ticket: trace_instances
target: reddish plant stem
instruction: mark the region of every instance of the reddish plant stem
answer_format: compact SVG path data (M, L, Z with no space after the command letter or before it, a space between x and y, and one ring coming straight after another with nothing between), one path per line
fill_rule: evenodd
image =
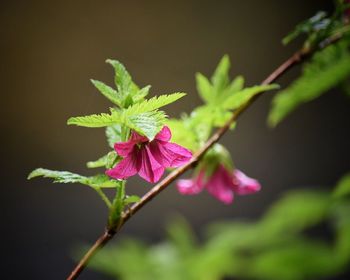
M170 184L186 171L194 167L197 163L204 155L224 134L238 118L262 93L256 95L236 110L233 113L231 117L224 126L218 129L208 140L205 144L193 157L190 162L176 169L170 173L161 181L142 197L140 201L134 204L123 213L117 228L111 229L107 229L103 234L95 243L84 256L77 265L67 279L68 280L78 279L77 278L97 251L103 247L120 229L133 215L149 202ZM261 84L263 85L267 85L274 82L291 68L306 58L311 52L311 50L301 50L297 52L288 59L272 72Z

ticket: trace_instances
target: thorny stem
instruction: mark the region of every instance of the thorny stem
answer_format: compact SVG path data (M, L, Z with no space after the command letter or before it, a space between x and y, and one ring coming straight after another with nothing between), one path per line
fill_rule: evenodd
M195 153L191 160L186 164L176 169L170 173L161 181L142 197L140 201L132 205L132 207L126 209L122 214L121 219L116 228L107 229L84 256L76 266L67 279L68 280L77 279L80 274L97 251L103 247L121 228L133 215L149 202L176 179L186 171L194 167L197 163L204 155L224 134L237 119L263 92L256 95L232 113L231 118L226 122L224 126L220 128L212 135L201 149ZM292 67L296 65L307 58L316 49L304 48L295 53L271 73L266 79L262 81L261 85L268 85L275 81L288 71ZM330 38L326 45L332 44L340 38Z

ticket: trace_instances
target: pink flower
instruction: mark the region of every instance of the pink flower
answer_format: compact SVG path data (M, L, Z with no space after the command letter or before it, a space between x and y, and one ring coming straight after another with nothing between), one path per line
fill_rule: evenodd
M258 181L245 175L244 173L236 169L233 173L230 173L224 166L220 164L214 172L209 178L205 179L205 170L201 169L197 175L192 179L181 179L177 181L177 188L180 193L184 195L192 195L200 193L204 188L212 195L219 200L226 204L231 204L234 198L234 194L241 195L252 194L259 191L262 188Z
M139 135L139 134L133 131L130 138L127 142L121 142L115 143L114 148L118 155L124 158L115 166L115 167L106 171L106 174L111 177L117 179L125 179L138 173L143 178L149 182L154 183L158 181L163 174L166 168L171 167L177 167L183 165L191 159L192 153L183 147L174 143L170 143L171 135L170 129L165 125L160 132L156 135L154 140L150 142L147 137Z

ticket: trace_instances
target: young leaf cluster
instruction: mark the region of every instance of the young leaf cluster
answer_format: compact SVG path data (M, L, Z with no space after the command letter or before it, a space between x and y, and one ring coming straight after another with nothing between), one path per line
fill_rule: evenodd
M186 147L196 150L210 137L213 128L220 127L226 123L232 115L232 112L247 102L256 95L262 92L278 88L277 84L267 85L262 85L250 87L244 87L244 77L238 76L231 81L229 77L230 63L229 57L226 54L220 61L211 78L209 79L200 73L196 73L196 83L198 93L204 104L194 109L190 115L183 115L180 120L171 119L167 123L174 132L173 139Z
M132 80L131 76L122 64L115 60L108 59L107 62L112 65L115 71L115 89L97 80L91 80L93 84L103 96L104 96L116 106L111 108L109 113L104 113L78 117L72 117L66 122L70 125L76 125L86 127L106 127L113 126L126 127L131 130L134 130L152 140L164 125L166 117L166 113L157 109L174 102L184 96L184 93L175 93L166 95L162 95L146 100L145 99L149 92L150 85L140 89Z

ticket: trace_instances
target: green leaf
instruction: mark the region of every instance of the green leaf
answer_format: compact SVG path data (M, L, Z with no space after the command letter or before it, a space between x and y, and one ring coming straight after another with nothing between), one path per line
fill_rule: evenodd
M96 88L109 100L113 103L120 107L122 106L122 101L118 95L117 91L107 85L102 82L95 80L91 79L91 81Z
M103 174L99 174L94 176L88 177L66 171L55 171L47 169L39 168L33 171L29 174L28 179L30 179L41 176L45 178L52 178L54 183L78 183L92 187L108 188L115 187L118 183L118 181L112 180L107 176Z
M192 151L194 151L198 150L199 146L197 142L197 135L193 129L192 128L188 119L179 120L175 119L169 119L165 121L167 125L170 129L172 133L172 136L171 141L176 143L189 149Z
M188 256L191 254L193 254L196 249L197 245L197 241L193 230L187 221L181 216L177 216L167 227L167 231L168 237L173 245L175 246L180 254L181 258Z
M119 93L123 96L126 96L130 91L130 89L133 83L130 75L126 69L123 64L116 60L108 59L105 61L114 67L115 73L115 84L117 88Z
M348 175L343 176L339 182L338 183L333 193L333 196L337 198L338 198L350 195L350 174L346 174Z
M88 179L86 183L86 185L88 185L94 188L114 188L120 184L120 182L116 180L110 179L107 175L103 174L99 174L94 176L88 177Z
M80 183L84 184L86 183L88 178L84 176L70 172L66 171L55 171L47 169L42 168L38 168L33 171L29 174L27 179L30 179L41 176L46 178L50 178L54 179L54 183Z
M149 93L149 91L151 87L152 86L148 85L144 87L137 91L133 96L133 103L137 103L143 100L144 100L144 99Z
M142 199L139 196L135 195L130 195L132 196L127 196L124 200L124 204L126 205L139 202Z
M226 99L226 101L222 104L222 108L227 109L233 110L238 108L247 102L254 96L262 92L264 92L270 90L278 89L280 85L274 84L270 84L272 85L260 85L247 88L244 89L235 93Z
M114 148L114 144L117 142L121 142L122 141L121 134L121 126L119 125L112 125L114 126L109 126L107 127L105 132L107 139L107 141L110 147L113 148Z
M119 112L115 110L111 110L110 114L105 113L89 115L88 116L72 117L68 119L67 124L70 125L75 125L85 127L100 127L111 126L122 122Z
M299 106L316 98L341 82L349 76L350 72L350 55L348 49L348 43L340 41L339 43L329 46L315 54L312 58L311 62L305 65L302 75L286 89L277 94L273 100L271 109L269 114L268 121L271 126L275 126L285 118L290 113Z
M186 95L185 93L174 93L172 94L156 96L152 98L133 105L127 108L126 110L126 114L130 116L131 115L133 115L153 111L159 108L167 105L176 101Z
M205 76L200 73L197 73L196 76L196 80L197 90L199 94L203 101L207 103L212 102L214 97L213 94L213 88L209 81Z
M333 254L332 248L325 243L300 238L277 247L273 247L251 258L247 267L248 269L245 274L247 278L258 279L280 280L281 279L289 280L302 279L318 279L323 278L328 275L332 275L335 273L334 264L334 259L330 263L329 259Z
M285 46L286 45L302 34L308 34L312 32L312 31L316 31L321 29L325 29L328 25L330 23L329 19L326 19L327 14L323 11L319 11L312 17L304 21L297 25L293 31L289 33L286 37L283 38L282 42Z
M318 193L310 191L292 191L287 194L270 208L263 218L261 226L265 229L264 234L270 235L287 234L292 234L300 231L308 227L310 227L318 223L324 219L330 204L329 196L325 193L319 191Z
M228 55L224 55L220 61L213 75L211 80L214 87L216 91L216 95L221 91L228 85L229 81L229 77L228 73L230 68L230 62L229 57Z
M88 168L92 168L105 167L105 166L107 162L108 154L105 155L94 161L90 161L86 164Z
M132 129L141 134L147 137L150 141L154 139L155 135L160 131L164 124L166 119L166 114L162 111L150 111L152 112L147 112L141 113L134 115L129 116L126 121L127 126Z

